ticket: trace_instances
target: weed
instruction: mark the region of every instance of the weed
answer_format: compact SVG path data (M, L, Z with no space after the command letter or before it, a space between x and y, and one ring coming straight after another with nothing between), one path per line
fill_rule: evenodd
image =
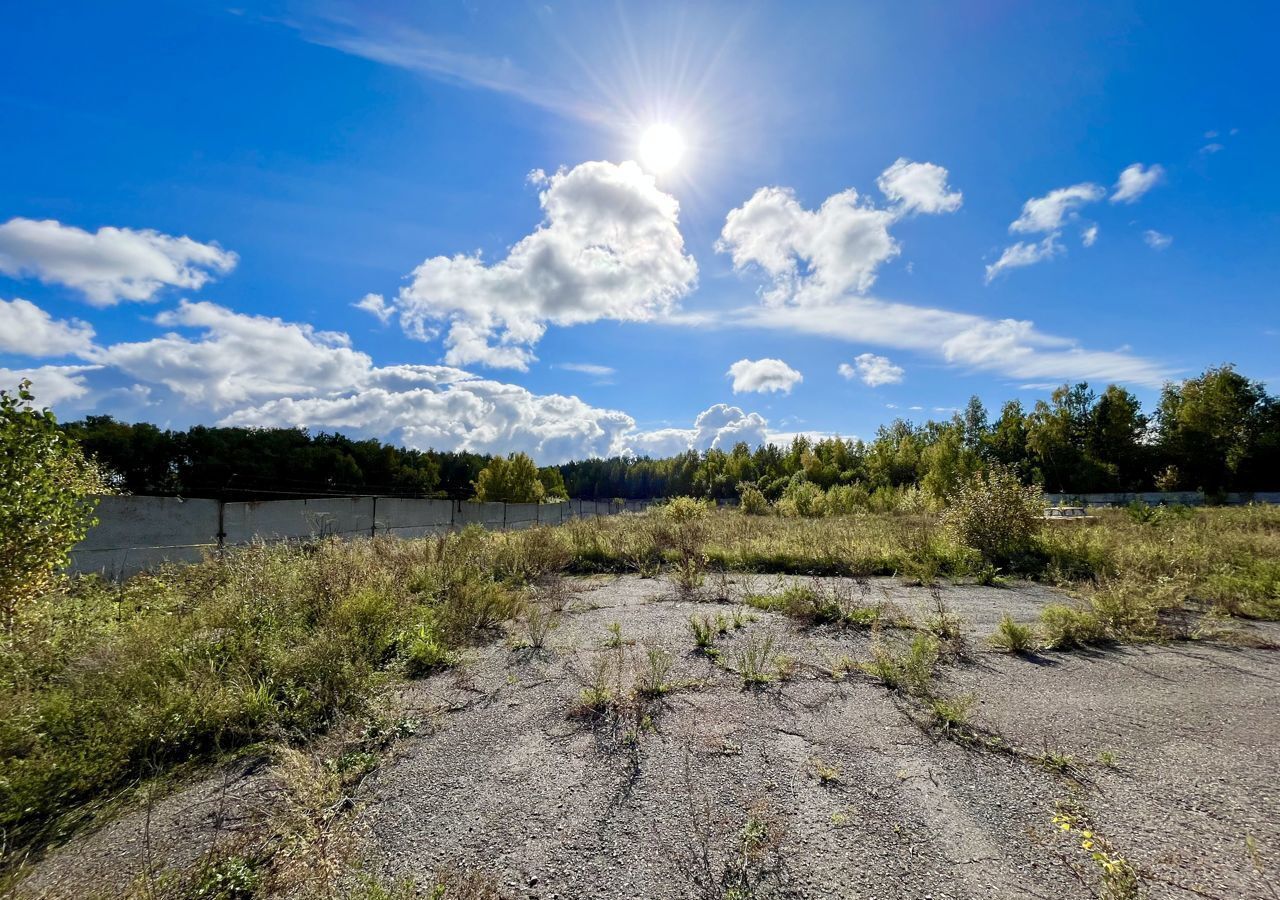
M1110 750L1101 750L1098 755L1098 761L1100 765L1109 768L1115 768L1117 763L1116 753Z
M672 653L658 647L647 647L645 651L644 665L637 677L635 690L638 695L651 698L660 696L672 689L667 679L673 663Z
M543 649L549 636L559 626L559 616L553 609L538 603L531 603L526 608L524 620L524 635L527 647L538 650Z
M1108 638L1105 626L1091 610L1072 607L1061 604L1050 604L1041 611L1041 622L1047 648L1053 649L1068 649L1089 647L1107 642Z
M619 648L623 646L624 640L619 622L615 621L606 626L607 634L604 643L605 648Z
M997 648L1011 653L1023 655L1033 652L1037 646L1037 640L1034 629L1029 626L1017 623L1009 613L1003 614L996 632L990 639L990 643Z
M777 680L780 676L780 661L785 663L785 658L780 658L775 646L775 637L771 632L760 636L750 633L742 646L734 653L738 672L747 686L760 686Z
M707 653L714 648L715 642L720 632L716 621L709 616L695 615L688 618L688 625L694 638L695 646L700 652Z
M1097 873L1101 883L1103 900L1136 900L1140 895L1140 879L1135 868L1117 853L1109 841L1095 831L1076 805L1060 802L1051 821L1059 830L1075 838L1080 848L1097 868Z
M944 731L956 730L968 725L970 711L976 699L972 693L950 698L931 696L927 702L934 719L934 724Z
M592 659L590 674L569 714L571 718L580 718L593 719L602 717L613 709L619 698L618 683L621 679L621 664L620 655L608 654L600 654Z
M819 758L815 757L810 762L812 770L819 783L823 785L838 784L841 780L841 774L839 768Z
M925 632L916 635L909 645L898 644L892 648L881 639L874 640L871 649L871 658L859 664L862 671L878 679L886 686L914 697L927 698L932 692L933 670L939 655L939 642L932 634Z

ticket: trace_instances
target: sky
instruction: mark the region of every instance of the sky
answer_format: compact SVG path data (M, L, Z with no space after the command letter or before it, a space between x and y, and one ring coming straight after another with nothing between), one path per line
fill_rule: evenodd
M24 4L7 11L0 59L0 388L31 379L37 399L65 420L98 413L175 428L198 424L309 427L437 450L528 451L542 464L613 454L660 455L810 434L870 438L888 420L945 418L977 394L994 413L1009 398L1030 406L1064 382L1121 383L1152 409L1162 384L1224 363L1280 387L1280 69L1273 60L1280 12L1262 3L755 3L284 2L235 6L194 2Z

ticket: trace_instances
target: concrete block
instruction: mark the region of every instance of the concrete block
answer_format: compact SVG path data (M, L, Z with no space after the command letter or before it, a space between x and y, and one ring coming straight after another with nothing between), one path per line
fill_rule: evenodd
M384 498L379 497L375 505L376 534L385 534L405 538L412 538L446 533L452 528L454 507L453 501L442 499Z
M533 503L509 503L505 505L506 529L521 529L536 526L539 521L539 504Z
M463 501L458 504L455 512L454 525L460 528L470 524L478 524L490 530L502 530L505 526L505 504L498 502L485 502Z
M195 562L216 548L218 528L218 502L213 500L139 496L110 496L101 498L96 513L99 522L72 551L67 571L74 574L97 573L109 578L120 579L168 562Z
M267 540L294 539L334 536L349 538L372 535L374 502L372 497L356 497L254 502L229 502L224 505L223 519L226 544L246 543L256 539Z

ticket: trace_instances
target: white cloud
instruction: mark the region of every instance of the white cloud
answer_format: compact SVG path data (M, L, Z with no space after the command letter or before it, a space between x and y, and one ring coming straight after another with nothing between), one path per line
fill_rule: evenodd
M576 397L555 394L537 395L520 386L471 377L455 382L447 381L394 391L380 386L351 391L332 392L316 397L278 397L256 406L239 409L222 418L220 425L308 426L372 434L418 449L461 450L483 453L527 452L543 465L579 458L627 453L635 421L623 412L593 407Z
M1009 230L1014 233L1041 233L1057 231L1070 216L1081 206L1100 200L1107 193L1101 186L1091 183L1083 183L1054 190L1044 196L1027 200L1024 204L1020 217L1010 225Z
M788 394L795 385L803 381L803 375L778 358L764 358L759 360L741 359L732 364L726 374L733 379L732 388L734 393L753 392L761 393L770 392L778 392Z
M1224 149L1224 146L1220 143L1212 142L1200 148L1200 153L1204 155L1210 155L1215 154Z
M196 290L217 276L230 272L238 261L237 255L213 243L203 244L186 237L173 237L150 229L138 230L106 226L93 233L55 221L14 218L0 226L0 271L12 276L32 275L47 284L58 284L77 290L93 305L110 306L122 300L150 301L165 285Z
M33 368L17 369L0 368L0 386L13 391L24 380L30 380L36 404L42 407L50 407L80 399L90 391L85 379L85 374L96 369L96 366L72 365L68 366L45 366Z
M738 442L744 442L753 447L768 442L767 421L757 413L746 413L741 408L721 403L712 406L698 415L691 429L669 428L636 433L628 439L629 448L637 455L668 456L689 450L730 449Z
M609 377L616 374L616 370L612 367L597 364L585 363L570 363L555 364L554 368L591 375L598 377Z
M388 303L382 295L377 293L368 293L352 305L357 308L369 313L374 316L383 324L387 324L390 319L395 312L395 303Z
M1163 250L1170 246L1173 241L1172 236L1157 231L1153 229L1149 229L1144 232L1143 237L1146 244L1153 249L1158 250Z
M900 160L880 175L882 191L900 203L891 209L880 208L851 188L828 197L817 210L804 210L790 188L768 187L759 189L744 205L729 211L716 249L730 254L737 270L759 267L772 282L763 299L770 304L795 303L801 305L825 302L850 291L860 293L871 289L880 266L900 253L900 247L888 230L908 212L948 212L959 206L958 195L945 193L946 169L930 164L915 164Z
M1141 163L1134 163L1125 168L1120 174L1110 199L1112 203L1133 204L1163 179L1165 171L1158 163L1144 169Z
M315 330L311 325L288 323L272 317L243 315L212 303L183 301L176 310L160 314L155 321L162 326L197 329L202 333L193 339L173 332L148 341L115 344L90 356L94 361L110 365L141 380L164 384L189 402L203 404L218 409L264 397L310 395L329 390L340 390L368 382L371 358L350 348L347 335Z
M348 336L274 318L240 314L209 302L185 302L155 318L158 324L176 330L151 340L88 348L82 356L94 364L0 371L0 383L16 385L24 376L33 379L38 400L49 405L76 401L90 392L85 376L95 370L111 370L137 379L131 387L106 391L130 403L162 407L176 395L186 415L210 410L220 412L219 425L337 428L422 449L465 450L486 453L527 452L544 465L584 457L650 452L655 448L730 447L740 439L754 445L765 441L768 422L758 414L720 403L702 412L690 428L640 432L626 412L593 406L576 397L556 394L538 395L521 386L486 379L450 366L401 365L375 366L367 355L352 348ZM583 370L608 368L569 363ZM158 397L154 385L169 389Z
M735 320L738 324L770 330L782 330L865 345L869 344L934 354L957 366L992 371L1023 380L1055 379L1115 381L1158 387L1172 374L1167 367L1125 351L1099 351L1082 348L1076 340L1042 333L1030 321L1010 319L995 320L970 314L867 297L847 297L829 304L804 307L760 306L737 311Z
M445 328L446 362L453 365L474 363L525 370L535 357L531 351L549 324L570 325L602 320L647 321L668 314L696 283L697 264L686 252L678 224L678 203L634 163L588 162L550 176L535 171L531 179L544 187L539 197L546 218L539 228L515 244L503 260L486 266L478 254L428 258L412 273L412 283L401 290L395 304L403 328L416 338L431 339L439 327Z
M843 362L838 368L838 373L848 380L857 378L867 385L873 387L902 382L906 370L892 363L888 358L870 353L864 353L856 357L853 366Z
M1081 239L1082 243L1085 247L1089 247L1093 246L1097 239L1099 232L1099 228L1095 223L1084 229L1081 234Z
M947 184L948 170L933 163L916 163L900 158L879 176L877 183L882 193L891 200L900 203L905 210L933 214L958 210L962 203L962 194L958 191L949 191Z
M985 282L989 284L997 276L1008 269L1032 265L1043 260L1050 259L1064 251L1058 242L1059 232L1052 232L1039 242L1018 242L1005 248L1000 257L995 263L986 266ZM1092 242L1086 238L1087 244Z
M23 298L10 301L0 300L0 351L32 357L47 357L82 354L91 349L94 330L90 325L79 320L56 320L46 311Z

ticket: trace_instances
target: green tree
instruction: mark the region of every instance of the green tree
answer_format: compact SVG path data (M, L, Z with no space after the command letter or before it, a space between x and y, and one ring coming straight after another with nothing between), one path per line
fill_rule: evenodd
M48 589L73 546L81 540L92 525L96 495L108 490L97 466L85 457L78 444L61 431L51 411L33 407L29 381L23 381L16 393L0 390L0 615L5 631L12 630L22 606Z
M479 473L474 483L475 500L494 502L500 501L523 503L541 502L545 494L545 488L539 476L539 470L530 457L523 453L513 453L505 457L495 457Z
M1241 488L1252 489L1262 485L1245 483L1243 475L1255 473L1260 477L1258 461L1264 449L1274 443L1275 399L1268 396L1262 384L1240 375L1231 365L1224 365L1178 384L1166 384L1158 408L1159 448L1164 461L1175 467L1178 486L1213 491Z
M563 500L568 499L568 493L563 476L559 468L551 466L538 469L538 475L544 489L544 498L548 500Z

